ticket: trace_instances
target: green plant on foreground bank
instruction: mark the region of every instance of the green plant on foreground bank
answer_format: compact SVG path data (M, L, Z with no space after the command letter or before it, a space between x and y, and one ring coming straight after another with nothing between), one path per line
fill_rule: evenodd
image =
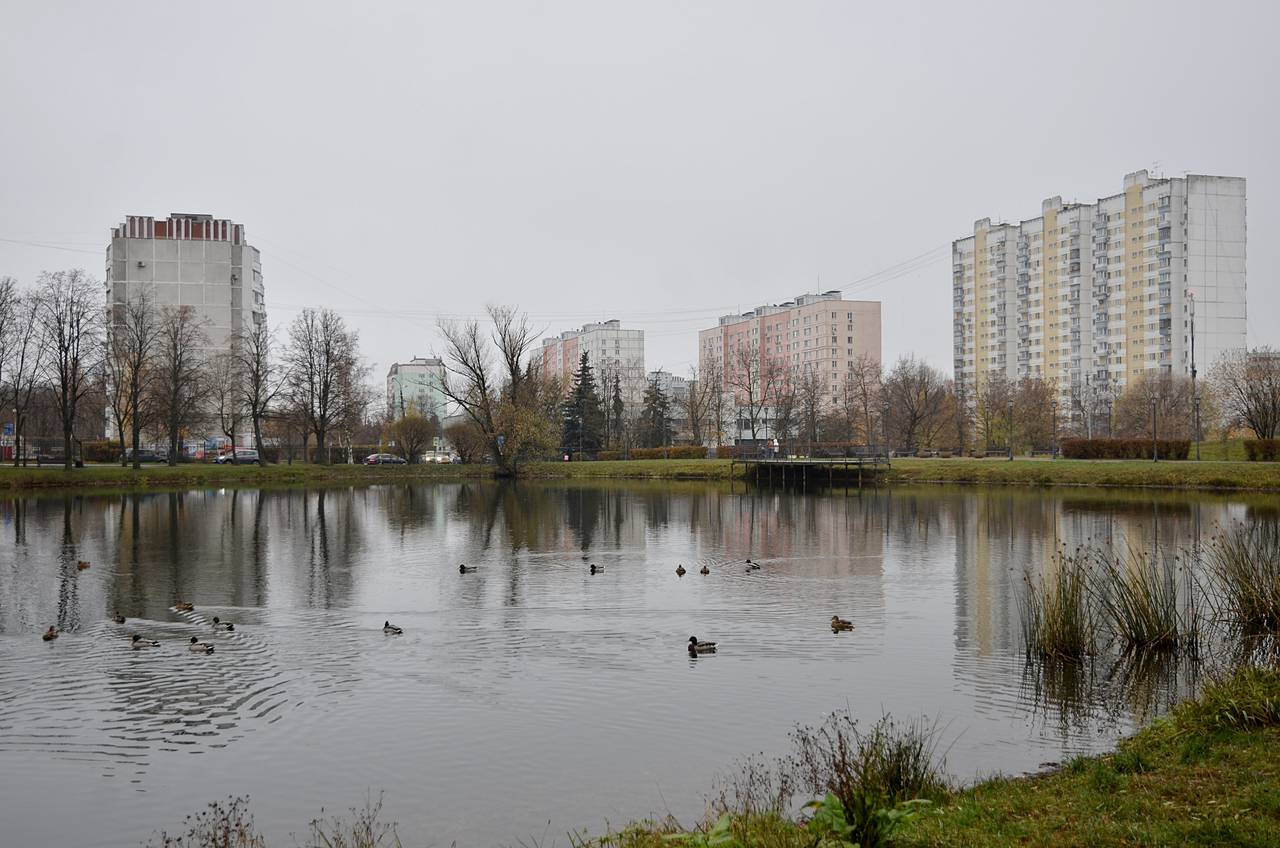
M807 739L825 746L802 755L799 739L796 753L771 766L749 759L712 800L704 824L684 829L672 820L637 823L598 838L571 834L569 843L580 848L804 848L888 844L905 848L992 848L1011 845L1098 846L1105 848L1196 845L1280 846L1280 669L1248 667L1205 687L1201 695L1126 740L1107 756L1077 758L1056 771L1022 778L996 778L962 790L947 790L940 782L932 729L917 724L894 728L887 719L860 734L847 716L828 719L829 735L808 728ZM246 799L230 799L188 819L183 835L153 839L150 845L177 848L267 848L266 840L256 833ZM312 848L393 848L400 844L393 825L379 823L380 802L352 812L349 818L328 818L313 824L303 845ZM785 806L796 792L812 792L814 774L833 785L794 816ZM816 756L817 773L796 766ZM851 788L860 793L851 803L840 796ZM860 797L880 800L863 808Z

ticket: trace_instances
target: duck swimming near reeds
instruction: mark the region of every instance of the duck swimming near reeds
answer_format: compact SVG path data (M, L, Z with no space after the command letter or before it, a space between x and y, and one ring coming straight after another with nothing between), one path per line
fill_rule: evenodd
M59 632L56 627L50 626L46 632L42 634L42 640L46 641L50 641L58 638Z

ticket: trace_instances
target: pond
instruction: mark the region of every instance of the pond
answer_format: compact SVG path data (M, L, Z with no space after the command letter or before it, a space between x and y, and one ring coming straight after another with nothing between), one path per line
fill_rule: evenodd
M887 713L937 722L953 778L1027 771L1074 754L1100 750L1195 686L1194 675L1175 672L1144 686L1122 686L1105 669L1077 680L1028 669L1021 644L1018 607L1024 569L1041 569L1065 543L1168 550L1199 545L1217 526L1236 520L1277 522L1273 500L1168 493L921 487L810 495L697 484L459 484L267 491L227 490L0 500L0 768L7 777L0 807L7 845L133 846L220 797L249 794L259 827L284 844L323 808L338 812L380 794L406 845L508 845L670 812L688 822L698 818L716 776L752 752L784 753L789 730L845 708L867 723ZM685 647L690 634L720 643L717 654L691 659ZM193 634L216 646L211 656L185 650ZM854 621L854 630L834 635L827 623L836 614ZM133 633L162 643L152 650L129 650ZM215 632L214 615L236 623L233 633ZM51 643L38 638L51 623L64 633ZM190 613L172 609L179 597L195 605ZM388 619L405 633L383 634Z

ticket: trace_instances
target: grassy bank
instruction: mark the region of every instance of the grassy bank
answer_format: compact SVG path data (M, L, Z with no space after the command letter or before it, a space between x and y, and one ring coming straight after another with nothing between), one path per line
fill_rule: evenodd
M1280 671L1244 670L1225 683L1210 685L1200 699L1182 705L1170 715L1126 740L1110 755L1075 759L1053 773L1013 779L998 778L949 794L907 814L872 844L889 844L906 848L1029 845L1111 846L1219 845L1280 846ZM840 843L811 824L769 813L734 813L694 831L682 831L671 825L640 824L594 841L595 845L622 848L657 848L664 845L772 846L802 848Z
M284 464L263 466L191 463L171 467L164 465L145 465L139 470L112 465L89 466L70 471L48 468L0 468L0 490L61 490L166 489L188 487L241 487L315 485L334 483L366 484L405 481L454 479L492 476L487 466L445 465L388 466Z
M1014 460L953 458L949 459L894 459L888 481L893 482L922 482L1106 486L1222 490L1280 491L1280 463L1166 461L1160 462L1133 460Z
M953 458L949 459L895 459L886 480L890 483L960 483L1044 486L1154 487L1190 490L1280 491L1280 463L1257 463L1229 461L1173 462L1018 459L1014 460ZM492 465L453 465L383 466L342 465L322 466L297 463L293 465L249 466L190 464L175 467L148 465L139 470L111 465L90 466L70 472L49 468L0 468L0 490L66 490L83 491L221 486L237 487L375 483L492 478ZM672 460L537 462L524 466L523 475L531 479L727 480L742 476L743 466L732 467L729 460Z

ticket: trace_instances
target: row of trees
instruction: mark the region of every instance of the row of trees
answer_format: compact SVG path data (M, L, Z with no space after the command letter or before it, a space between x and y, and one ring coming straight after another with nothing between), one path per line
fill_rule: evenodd
M32 411L43 398L56 410L66 468L74 463L77 425L88 419L100 433L104 411L118 437L122 459L131 455L136 468L143 443L165 439L170 464L178 462L184 435L193 431L226 436L234 450L236 438L247 425L260 456L265 455L263 437L267 422L285 434L298 432L304 445L313 440L319 462L327 462L327 444L335 430L355 431L367 418L372 398L356 335L333 310L304 309L288 327L288 343L277 352L272 330L264 323L251 323L219 345L210 342L207 325L190 306L158 305L147 291L136 291L120 302L104 304L101 284L79 269L42 273L33 288L23 290L12 277L0 279L0 389L6 412L12 414L15 464L23 454Z

